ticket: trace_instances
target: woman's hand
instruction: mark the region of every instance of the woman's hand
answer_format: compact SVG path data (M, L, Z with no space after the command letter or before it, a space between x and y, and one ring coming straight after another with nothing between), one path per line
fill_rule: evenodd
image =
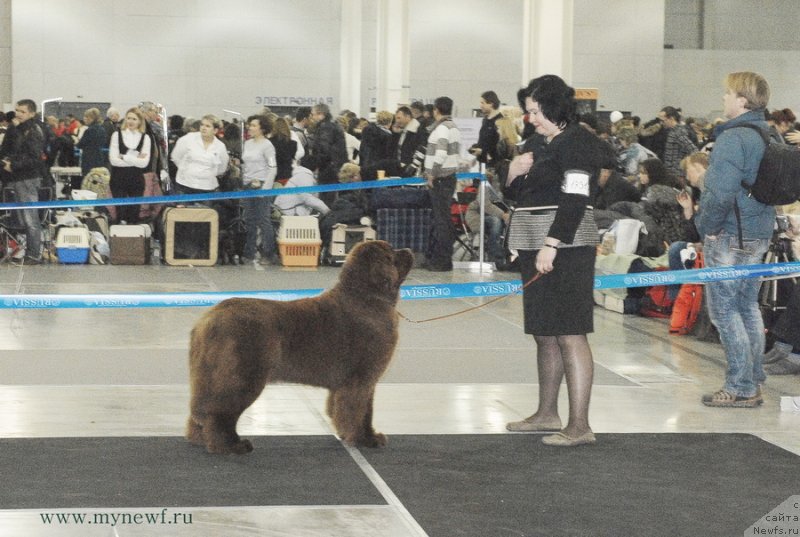
M542 274L547 274L553 270L553 263L556 257L558 251L557 248L549 246L545 246L538 252L535 263L536 270Z
M797 145L800 144L800 132L796 131L792 131L784 134L784 137L789 143Z
M528 152L517 156L513 159L509 165L509 169L506 184L509 185L518 177L527 174L530 170L534 162L533 153Z

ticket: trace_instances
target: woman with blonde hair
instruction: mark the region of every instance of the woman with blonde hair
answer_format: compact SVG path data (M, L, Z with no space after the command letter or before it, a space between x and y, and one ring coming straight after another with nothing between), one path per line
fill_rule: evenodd
M326 249L326 253L323 257L323 262L327 261L326 257L329 250L333 227L338 224L358 225L362 217L367 215L369 202L364 190L350 190L338 193L337 197L330 207L330 211L320 219L320 232L323 245ZM351 163L344 163L338 172L338 179L340 183L361 182L361 169L358 165Z
M496 125L499 137L497 148L497 155L498 159L512 159L517 153L517 144L520 140L520 138L513 120L510 118L503 116L496 121Z
M357 164L351 163L345 163L341 168L338 175L338 179L340 183L348 183L357 182L361 181L361 168Z
M359 154L361 167L374 166L383 161L393 158L393 143L394 138L390 128L395 115L390 112L386 111L379 111L376 115L376 119L375 123L371 123L363 129Z
M144 174L150 162L151 149L151 138L145 134L145 119L138 107L133 107L126 112L124 120L124 128L120 127L112 134L109 144L109 162L111 166L111 176L110 187L113 198L139 197L143 196L145 185ZM117 221L129 223L138 222L140 206L136 205L124 205L116 208Z
M179 139L175 145L171 158L178 168L176 176L176 189L178 193L184 194L205 193L217 190L219 186L218 178L228 169L229 158L226 147L216 136L216 132L220 125L219 119L212 115L206 115L201 118L199 132L187 134Z

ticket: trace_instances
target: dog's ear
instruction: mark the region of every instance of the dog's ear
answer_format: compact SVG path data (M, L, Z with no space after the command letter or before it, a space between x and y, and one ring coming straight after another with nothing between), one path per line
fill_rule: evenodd
M394 262L398 275L397 285L401 284L406 278L413 266L414 260L413 252L409 249L402 249L400 250L394 250Z

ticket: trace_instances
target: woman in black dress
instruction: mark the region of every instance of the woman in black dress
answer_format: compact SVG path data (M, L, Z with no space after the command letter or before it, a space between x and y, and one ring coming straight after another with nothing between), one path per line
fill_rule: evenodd
M595 189L602 160L601 141L575 120L575 91L556 75L546 75L531 81L524 91L524 104L537 133L544 136L547 143L534 154L526 153L514 159L510 167L509 181L518 181L518 206L512 219L509 234L509 247L518 251L523 282L529 282L538 272L542 276L524 290L523 300L525 332L533 335L536 343L539 384L539 405L537 411L525 420L509 423L506 428L511 431L551 431L557 433L543 438L543 443L558 446L573 446L595 443L595 438L587 420L593 376L593 359L587 336L593 329L593 303L594 265L598 236L591 209L587 207L591 192ZM569 419L563 430L558 411L558 391L565 376L569 399Z
M297 152L297 142L291 139L291 134L290 127L287 121L282 118L275 118L273 131L270 136L270 140L275 148L275 155L277 163L277 172L276 181L283 184L292 177L293 171L293 161Z

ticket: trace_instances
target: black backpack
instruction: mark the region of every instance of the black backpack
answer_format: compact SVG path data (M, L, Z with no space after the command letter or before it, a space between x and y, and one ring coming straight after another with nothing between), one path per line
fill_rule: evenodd
M794 146L781 143L771 143L768 135L763 129L751 124L743 124L739 126L749 128L758 132L765 143L765 151L758 170L755 181L752 185L742 181L742 185L748 192L749 196L764 204L771 205L787 205L800 200L800 150Z

